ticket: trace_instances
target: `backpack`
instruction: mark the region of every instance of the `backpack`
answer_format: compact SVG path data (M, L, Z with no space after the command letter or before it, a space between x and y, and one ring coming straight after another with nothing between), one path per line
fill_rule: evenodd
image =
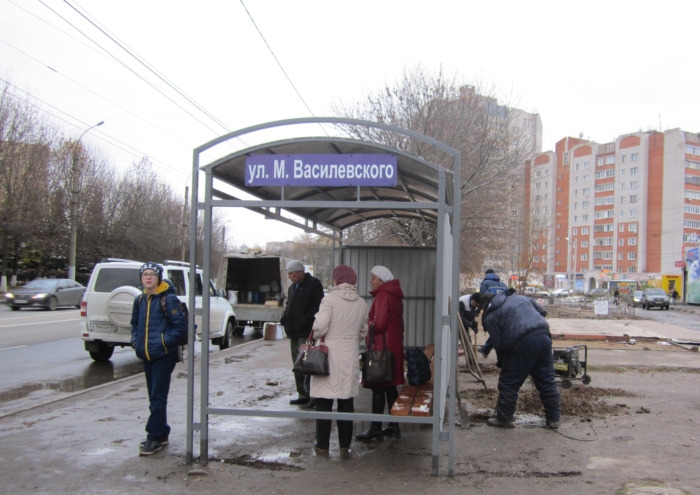
M508 290L507 286L502 282L498 281L498 285L492 286L487 289L487 293L491 293L495 294L504 293Z
M420 348L413 347L406 350L407 370L407 379L410 385L417 386L428 382L431 378L430 361L424 352Z
M160 297L160 304L161 310L167 321L170 322L167 309L166 302L166 297ZM188 320L189 312L186 304L178 299L180 305L180 309L183 313L186 320ZM142 301L144 297L144 294L140 294L138 297L138 306L140 307ZM187 344L187 340L185 337L185 340L177 343L181 346Z

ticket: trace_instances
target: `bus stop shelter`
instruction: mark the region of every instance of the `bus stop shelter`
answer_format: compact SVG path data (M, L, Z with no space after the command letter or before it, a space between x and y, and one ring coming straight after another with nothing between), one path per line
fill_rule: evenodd
M381 123L353 119L314 117L271 122L234 131L204 144L193 151L190 239L190 263L194 267L200 250L204 279L211 279L212 218L214 210L221 208L246 208L268 218L296 226L308 232L332 238L335 253L341 253L344 229L374 219L397 217L426 221L437 226L432 324L424 328L421 342L435 344L433 413L428 417L378 415L360 412L346 413L258 408L211 408L209 393L209 294L204 291L202 307L202 348L199 370L199 388L195 394L196 373L194 353L188 353L186 458L189 463L194 459L195 432L199 432L199 461L208 462L209 417L216 415L393 422L429 424L432 428L432 474L439 475L441 456L448 456L447 474L452 476L454 468L454 431L456 420L456 379L460 250L460 156L458 151L436 140L412 131ZM345 131L355 125L379 137L375 142L353 138ZM201 164L216 149L230 149L235 142L247 146ZM403 148L421 150L421 156L380 142L402 143ZM248 145L251 140L271 134L283 137ZM189 339L190 350L194 348L194 333L191 329ZM204 232L201 248L196 241L198 232ZM197 399L199 403L199 419L193 416ZM194 328L194 312L190 311L190 329ZM189 306L194 308L194 296L191 292ZM423 157L441 160L440 165ZM317 132L308 136L309 128Z

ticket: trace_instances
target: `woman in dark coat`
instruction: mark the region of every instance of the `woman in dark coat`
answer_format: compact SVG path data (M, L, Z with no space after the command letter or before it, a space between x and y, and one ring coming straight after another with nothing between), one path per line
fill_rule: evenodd
M404 296L398 279L394 278L390 270L383 266L374 266L370 272L370 285L372 289L370 293L374 298L369 313L368 322L369 328L373 330L374 340L371 344L372 350L383 350L386 340L386 348L394 353L395 365L393 380L380 386L372 386L362 385L372 389L372 414L384 414L385 404L389 413L398 396L397 386L405 383L403 364L404 360L403 342L404 338L403 305L402 300ZM400 439L400 431L398 423L392 423L382 431L382 422L372 422L370 428L355 437L359 440L383 439L384 434ZM367 334L366 343L369 349L370 332Z

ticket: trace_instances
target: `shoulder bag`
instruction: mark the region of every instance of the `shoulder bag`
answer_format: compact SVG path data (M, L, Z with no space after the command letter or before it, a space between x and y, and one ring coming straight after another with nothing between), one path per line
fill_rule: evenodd
M383 341L383 350L373 350L372 346L374 342L374 325L371 324L369 342L369 346L366 352L361 353L361 365L363 385L367 386L378 385L385 385L393 381L394 377L394 353L386 349L386 335L382 333Z
M294 363L292 370L293 372L308 375L329 376L328 353L328 348L324 343L324 339L320 339L319 344L314 346L313 332L311 332L305 344L299 345L299 351Z

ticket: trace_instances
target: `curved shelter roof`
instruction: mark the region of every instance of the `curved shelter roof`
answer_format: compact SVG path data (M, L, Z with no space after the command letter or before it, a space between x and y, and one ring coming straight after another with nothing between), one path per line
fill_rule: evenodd
M245 206L268 216L274 216L270 211L270 207L281 207L297 216L307 219L315 224L338 231L368 220L390 217L404 217L437 224L438 209L434 206L438 203L453 205L454 199L453 174L443 168L412 154L388 146L355 139L328 136L284 139L254 146L232 153L205 166L201 169L212 174L213 178L255 197L259 202ZM398 181L396 186L358 186L350 184L342 186L316 186L296 185L292 187L275 185L253 186L246 184L246 158L257 154L276 155L322 154L327 155L390 154L395 156L397 161ZM425 136L402 130L417 139L421 139L447 153L458 153L445 145ZM294 119L280 124L315 121L348 123L357 122L350 119ZM213 186L212 196L221 199L240 199ZM257 126L227 135L230 139L262 128ZM263 211L258 205L265 205L268 211ZM218 144L217 140L203 146ZM308 230L308 225L298 225Z

